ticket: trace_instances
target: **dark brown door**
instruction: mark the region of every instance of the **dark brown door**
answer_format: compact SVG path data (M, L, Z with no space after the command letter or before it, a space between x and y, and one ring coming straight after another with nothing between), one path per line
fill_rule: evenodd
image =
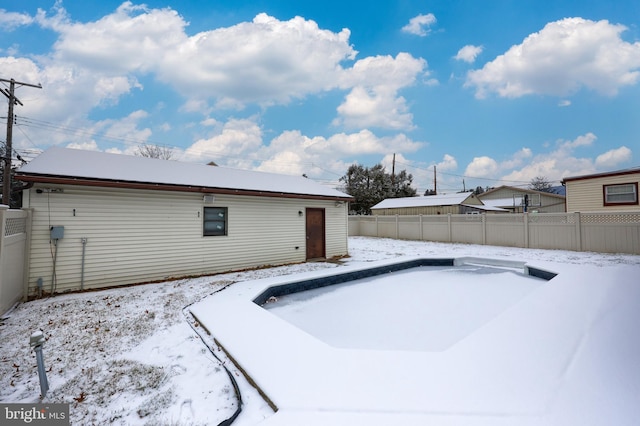
M306 255L307 259L312 259L325 258L325 213L324 209L308 208L306 211Z

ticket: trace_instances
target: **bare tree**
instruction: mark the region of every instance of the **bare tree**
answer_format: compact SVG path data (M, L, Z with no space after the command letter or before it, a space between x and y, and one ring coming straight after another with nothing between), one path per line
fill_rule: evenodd
M537 176L530 181L529 185L529 189L544 192L550 192L552 186L551 184L545 176Z
M135 151L135 155L144 157L160 159L167 160L172 160L174 153L172 149L166 146L162 146L149 144L143 144L138 147L137 151Z

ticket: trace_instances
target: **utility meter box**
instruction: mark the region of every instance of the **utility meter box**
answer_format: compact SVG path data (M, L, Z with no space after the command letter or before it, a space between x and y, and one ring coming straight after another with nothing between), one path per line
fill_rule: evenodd
M52 240L56 240L63 239L64 235L64 226L52 226L50 229L50 237Z

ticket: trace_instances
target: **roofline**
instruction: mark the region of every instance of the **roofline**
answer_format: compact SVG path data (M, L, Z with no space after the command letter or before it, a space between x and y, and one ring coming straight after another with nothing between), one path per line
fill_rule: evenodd
M570 181L585 180L599 178L603 177L618 176L633 174L640 174L640 166L635 168L627 169L615 171L605 172L587 175L583 175L579 176L563 178L562 182L563 186L566 182Z
M522 188L511 186L505 185L501 185L501 186L494 188L477 195L477 197L481 199L484 195L489 194L496 191L507 188L528 193L538 193L557 197L564 198L566 197L560 194L550 193L552 192L534 190L526 188Z
M209 187L185 185L166 184L97 179L44 175L34 175L22 173L17 173L14 179L26 182L54 184L61 185L76 185L98 187L151 190L200 193L207 194L242 195L249 196L322 200L341 201L350 201L354 198L345 194L345 197L335 196L263 191Z

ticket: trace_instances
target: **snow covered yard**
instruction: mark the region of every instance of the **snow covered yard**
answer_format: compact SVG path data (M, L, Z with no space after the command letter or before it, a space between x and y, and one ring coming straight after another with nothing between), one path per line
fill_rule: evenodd
M218 424L236 411L234 391L225 371L213 355L225 358L200 326L189 321L188 306L233 283L324 269L341 267L331 263L306 263L296 265L94 292L59 296L21 304L1 321L0 402L34 402L38 400L39 388L34 355L29 346L29 336L34 330L42 329L47 339L43 350L51 387L44 402L70 402L72 424ZM521 249L515 248L448 244L354 237L349 239L350 258L344 263L351 265L406 256L454 257L475 256L526 261L559 272L584 265L595 270L587 279L581 275L586 295L606 277L614 277L627 283L630 298L639 295L640 256ZM614 345L620 342L619 335L629 332L624 347L604 349L600 354L618 354L620 359L611 359L610 377L602 379L601 385L615 386L616 375L638 378L640 368L630 371L623 369L629 359L640 359L640 343L635 330L614 330L600 335L612 337L598 342ZM244 404L243 411L234 424L251 425L273 417L270 408L229 362L225 361L239 383ZM611 399L622 398L626 404L630 394L640 406L640 387L620 389L620 395L613 394ZM624 409L615 424L632 423L635 419L626 418ZM636 318L640 310L640 300L631 300L624 306L635 306ZM580 380L574 380L569 386L581 386ZM476 424L473 416L468 416L469 424ZM333 382L328 390L341 384ZM255 348L256 357L260 355L260 348ZM622 360L622 369L614 368ZM604 319L613 313L603 312ZM613 325L604 321L606 327Z

